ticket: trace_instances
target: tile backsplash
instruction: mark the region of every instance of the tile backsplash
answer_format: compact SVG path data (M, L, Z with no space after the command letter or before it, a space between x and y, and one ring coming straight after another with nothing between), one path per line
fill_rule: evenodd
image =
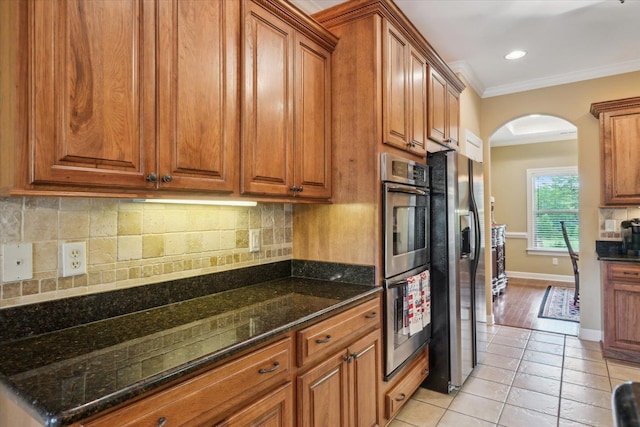
M0 261L3 261L5 244L33 243L33 279L14 282L0 282L0 308L26 304L147 284L290 259L292 255L292 208L290 204L276 203L261 203L254 207L233 207L190 205L147 204L117 199L81 198L13 197L0 199L0 243L3 247ZM58 259L59 248L62 243L85 241L87 249L87 274L63 278ZM249 252L249 230L260 229L261 247L259 252ZM4 265L0 262L0 274Z
M621 240L621 235L620 226L622 221L623 221L635 218L640 218L640 208L599 208L599 236L601 240ZM605 220L615 220L615 231L611 232L606 230Z

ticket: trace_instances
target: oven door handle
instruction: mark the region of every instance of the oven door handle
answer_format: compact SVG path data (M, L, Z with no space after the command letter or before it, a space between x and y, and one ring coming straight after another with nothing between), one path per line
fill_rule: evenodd
M403 279L405 280L402 280L387 284L386 287L388 289L392 289L404 286L408 284L408 280L407 279Z
M403 193L415 195L423 196L427 195L427 192L422 190L411 188L396 186L389 185L386 189L390 192L397 193Z

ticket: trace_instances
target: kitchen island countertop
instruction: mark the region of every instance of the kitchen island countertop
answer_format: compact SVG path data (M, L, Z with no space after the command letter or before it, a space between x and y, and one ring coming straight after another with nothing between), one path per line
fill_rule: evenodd
M47 333L11 340L0 345L0 391L10 394L26 410L45 425L64 426L110 408L187 375L213 365L235 354L290 330L330 315L339 310L374 297L381 289L376 287L302 278L284 278L191 299Z

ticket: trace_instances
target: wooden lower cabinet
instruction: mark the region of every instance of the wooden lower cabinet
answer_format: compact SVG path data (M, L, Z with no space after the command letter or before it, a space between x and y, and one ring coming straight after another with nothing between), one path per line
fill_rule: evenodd
M413 394L429 374L428 346L410 363L405 372L401 372L399 378L385 394L385 415L387 419L392 419L399 411L410 399Z
M379 426L378 393L381 364L380 331L375 330L298 377L298 427L371 426Z
M268 394L257 402L249 404L247 407L239 411L224 422L220 423L216 427L278 427L294 427L293 407L294 403L293 398L293 388L290 382Z
M636 362L640 362L640 330L637 326L640 319L640 264L636 263L612 262L604 262L602 271L603 293L604 325L604 337L603 348L605 357Z
M230 427L259 426L266 427L323 426L329 427L346 426L368 427L381 425L380 397L382 372L381 301L379 297L362 303L302 329L289 332L269 343L209 370L115 409L74 424L71 427L114 427L162 426ZM322 347L314 349L319 340Z

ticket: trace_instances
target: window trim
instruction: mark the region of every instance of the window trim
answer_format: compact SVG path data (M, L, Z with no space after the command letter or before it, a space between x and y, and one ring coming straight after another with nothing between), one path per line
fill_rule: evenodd
M533 245L534 240L533 235L533 215L534 199L533 178L539 176L568 175L574 175L578 176L578 170L577 166L566 166L564 167L536 168L527 169L527 204L526 208L527 212L527 253L531 255L539 255L558 256L566 252L566 248L540 248ZM575 251L578 255L580 251Z

